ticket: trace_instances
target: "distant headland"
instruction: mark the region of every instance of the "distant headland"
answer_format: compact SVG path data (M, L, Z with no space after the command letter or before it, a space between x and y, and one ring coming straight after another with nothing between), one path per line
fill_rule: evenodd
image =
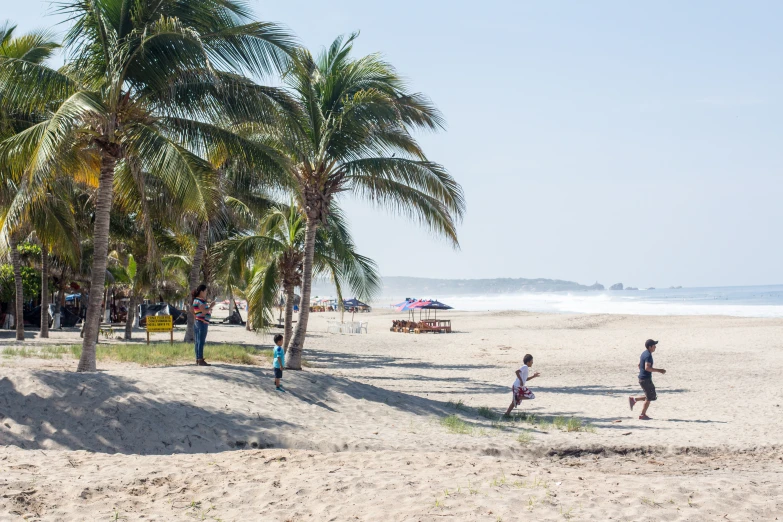
M382 290L378 295L399 297L404 296L412 296L481 295L516 294L523 293L610 291L626 291L655 290L651 287L642 289L617 283L607 288L599 282L589 285L564 280L540 278L531 279L527 278L462 279L445 279L399 276L385 276L383 280ZM332 295L335 291L333 284L329 281L319 280L313 283L313 295ZM682 287L669 287L674 290Z
M395 296L404 295L442 295L479 294L496 294L534 292L594 291L606 290L604 286L597 282L591 285L585 285L570 281L540 278L533 279L519 278L471 279L441 279L393 276L383 278L383 295Z

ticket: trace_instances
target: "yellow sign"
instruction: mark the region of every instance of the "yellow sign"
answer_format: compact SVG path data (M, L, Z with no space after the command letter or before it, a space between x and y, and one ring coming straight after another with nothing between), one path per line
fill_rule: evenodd
M146 319L146 326L147 332L167 332L172 331L173 327L173 321L171 315L162 315L158 316L148 316Z

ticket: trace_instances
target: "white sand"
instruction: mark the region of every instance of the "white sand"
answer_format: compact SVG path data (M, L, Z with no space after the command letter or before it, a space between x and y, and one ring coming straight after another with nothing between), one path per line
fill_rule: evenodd
M648 317L528 314L515 312L449 313L457 333L449 335L410 335L388 332L395 313L378 311L355 318L369 321L369 335L326 335L326 322L338 314L313 314L305 356L314 367L285 374L286 395L273 390L271 368L228 365L145 368L121 364L101 365L107 370L89 375L73 374L74 361L2 358L0 365L0 521L24 515L49 520L169 520L173 519L246 520L604 520L783 520L783 341L779 340L783 320L715 317ZM495 423L476 414L477 407L489 407L499 415L508 405L513 374L525 353L533 353L540 378L529 382L538 397L519 408L547 419L572 416L593 424L595 432L567 432L526 423ZM642 422L628 409L627 394L641 395L635 376L638 358L647 337L661 339L654 361L669 373L655 376L660 398L648 411L654 421ZM256 337L240 327L212 327L208 340L269 345L270 336ZM472 434L449 433L440 420L455 413L472 427ZM79 333L56 334L75 343ZM520 433L533 437L528 444L517 441Z

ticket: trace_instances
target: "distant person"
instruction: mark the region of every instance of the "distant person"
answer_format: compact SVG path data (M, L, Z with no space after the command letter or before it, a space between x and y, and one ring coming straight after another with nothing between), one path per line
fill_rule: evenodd
M652 355L656 350L658 341L648 339L645 343L645 351L640 355L639 372L638 377L640 386L644 391L645 395L641 397L629 397L629 402L631 410L633 410L635 403L644 401L644 406L639 417L640 420L652 420L646 414L651 402L657 400L657 395L655 387L652 380L652 373L655 372L665 374L667 370L654 368Z
M83 292L80 297L80 306L79 315L82 320L86 318L89 301L89 295L87 292Z
M526 387L526 382L539 376L541 374L537 372L529 377L529 369L533 364L533 356L527 353L523 359L523 365L515 372L517 377L512 387L512 401L505 415L506 417L510 416L512 410L520 404L522 400L531 400L535 398L534 394L530 389Z
M211 366L204 360L204 348L214 302L208 304L206 296L207 290L207 286L201 283L192 293L191 309L194 315L194 336L196 364L199 366Z
M285 391L282 387L281 381L283 377L283 370L285 362L285 352L282 346L283 340L284 338L282 334L275 334L274 339L275 347L273 351L273 367L275 379L275 386L277 391Z

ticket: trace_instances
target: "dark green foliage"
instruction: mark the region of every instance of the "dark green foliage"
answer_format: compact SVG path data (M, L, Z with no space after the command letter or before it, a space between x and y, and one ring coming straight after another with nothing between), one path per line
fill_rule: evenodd
M36 299L40 297L41 287L41 272L35 268L24 266L21 269L23 285L23 292L25 300ZM12 302L15 298L15 287L13 269L12 265L3 263L0 267L0 302Z

